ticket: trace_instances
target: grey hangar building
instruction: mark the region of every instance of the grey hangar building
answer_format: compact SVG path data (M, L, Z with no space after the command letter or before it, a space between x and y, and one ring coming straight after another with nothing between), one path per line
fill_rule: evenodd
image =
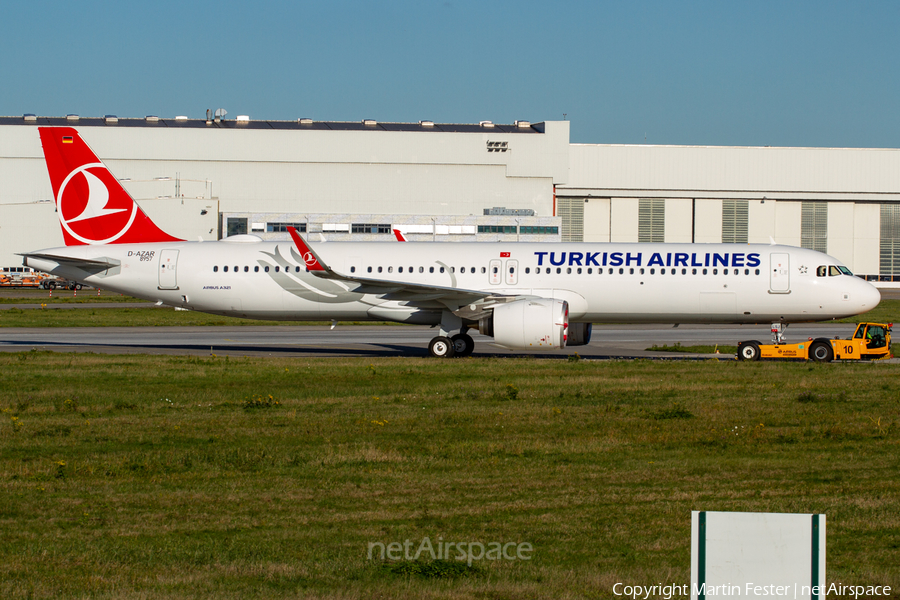
M569 121L466 124L359 122L261 121L242 116L233 119L40 117L0 117L0 270L22 269L17 253L64 245L37 130L37 126L73 126L152 219L166 232L187 240L214 240L237 234L253 234L267 240L289 239L286 227L293 224L314 242L354 240L395 242L394 228L411 241L561 242L776 243L811 248L837 257L856 274L885 287L900 286L900 149L678 146L571 143Z

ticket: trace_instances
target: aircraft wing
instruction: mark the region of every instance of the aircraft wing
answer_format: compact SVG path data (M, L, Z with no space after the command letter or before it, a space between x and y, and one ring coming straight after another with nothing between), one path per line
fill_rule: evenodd
M35 252L33 253L23 253L17 254L27 259L33 259L39 261L47 261L54 262L61 266L68 267L74 267L90 273L94 273L106 270L120 265L119 261L110 259L106 260L96 260Z
M415 303L439 303L454 311L466 306L464 311L469 318L474 318L495 305L530 296L496 294L492 292L451 287L417 284L408 282L360 277L338 273L326 265L301 237L293 227L288 229L310 273L321 278L341 281L356 285L351 291L359 293L377 294L389 300L404 301Z

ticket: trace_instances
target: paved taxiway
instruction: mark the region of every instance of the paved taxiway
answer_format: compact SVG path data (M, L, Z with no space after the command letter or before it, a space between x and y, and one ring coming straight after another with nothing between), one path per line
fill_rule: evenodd
M126 353L252 356L428 356L428 341L437 334L437 329L415 326L338 326L332 330L326 326L264 326L37 328L0 328L0 351L24 351L39 349L66 352ZM770 341L769 326L683 325L679 327L652 325L595 325L592 344L553 352L542 351L512 352L495 345L492 339L472 332L476 343L475 356L500 356L530 354L553 356L565 356L577 353L584 358L647 357L685 358L681 353L649 352L645 349L655 345L680 343L685 346L723 344L734 345L743 340ZM851 324L791 325L787 331L787 341L800 341L812 337L850 337L856 327Z

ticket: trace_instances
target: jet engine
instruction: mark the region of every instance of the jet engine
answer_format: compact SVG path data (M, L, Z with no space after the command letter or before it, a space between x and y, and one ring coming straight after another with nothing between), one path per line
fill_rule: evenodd
M581 346L589 344L591 340L592 330L592 323L570 323L569 325L567 346Z
M563 300L538 298L540 299L524 299L496 306L490 315L479 320L479 330L482 334L494 337L497 344L513 349L554 348L564 348L567 342L568 328L568 303Z

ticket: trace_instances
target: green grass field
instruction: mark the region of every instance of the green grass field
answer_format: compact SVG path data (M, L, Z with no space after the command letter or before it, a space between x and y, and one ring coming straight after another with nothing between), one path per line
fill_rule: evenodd
M611 598L614 583L689 582L690 510L823 512L828 518L827 580L900 587L900 437L898 407L900 371L896 365L633 361L611 362L517 359L438 361L423 359L241 359L31 353L0 355L5 388L0 403L0 594L1 598ZM463 542L532 544L531 560L429 561L368 560L368 544L425 539Z

